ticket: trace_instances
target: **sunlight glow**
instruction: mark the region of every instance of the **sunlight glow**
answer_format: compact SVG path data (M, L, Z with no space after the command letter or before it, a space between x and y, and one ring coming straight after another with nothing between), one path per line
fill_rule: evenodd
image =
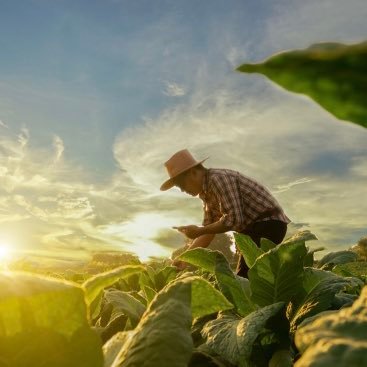
M0 263L4 263L6 262L10 259L11 255L11 248L8 244L2 243L0 243Z
M166 230L177 224L177 222L174 218L161 215L160 213L144 213L136 216L129 222L111 225L105 228L104 233L120 239L120 241L129 241L124 244L124 250L129 251L134 253L143 261L147 260L151 257L158 256L169 257L172 250L166 248L155 241L161 230Z

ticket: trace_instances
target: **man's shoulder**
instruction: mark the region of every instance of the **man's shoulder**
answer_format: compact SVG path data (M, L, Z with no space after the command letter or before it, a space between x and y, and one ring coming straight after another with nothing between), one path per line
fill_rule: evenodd
M228 186L232 186L237 182L237 178L239 174L239 172L229 169L215 168L212 168L208 169L208 174L207 185L208 189L218 188L219 187L224 188Z
M221 168L210 168L208 169L209 173L209 177L214 179L218 177L225 176L236 176L240 173L234 170Z
M238 171L230 169L220 168L210 168L209 170L208 168L209 174L209 179L215 179L213 180L219 179L223 177L233 178L243 180L256 181L256 180Z

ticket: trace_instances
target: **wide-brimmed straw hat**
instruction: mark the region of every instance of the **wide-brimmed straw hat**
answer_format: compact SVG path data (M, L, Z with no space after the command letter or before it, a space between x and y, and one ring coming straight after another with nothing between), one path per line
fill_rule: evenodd
M165 191L171 188L175 185L175 178L184 172L204 162L208 157L200 161L196 161L189 151L186 149L176 152L165 164L164 164L167 170L167 172L170 178L163 183L160 188L161 191Z

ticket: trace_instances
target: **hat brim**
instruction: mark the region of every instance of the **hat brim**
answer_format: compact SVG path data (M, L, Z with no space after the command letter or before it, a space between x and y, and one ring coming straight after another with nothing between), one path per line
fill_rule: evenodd
M201 164L209 158L209 157L206 158L186 168L182 171L178 173L174 176L170 178L163 183L160 188L161 191L165 191L170 189L175 185L175 181L176 177L194 167L200 164Z

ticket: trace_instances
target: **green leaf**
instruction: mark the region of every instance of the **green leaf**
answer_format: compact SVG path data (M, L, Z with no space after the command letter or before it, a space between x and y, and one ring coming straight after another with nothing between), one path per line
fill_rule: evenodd
M328 270L335 266L333 265L343 264L357 260L358 256L355 252L346 250L342 250L344 251L331 252L326 255L321 259L319 260L318 264L318 268L322 268Z
M117 354L114 350L115 360L108 366L119 367L139 366L154 367L186 367L191 357L193 346L191 331L192 317L200 317L224 309L233 307L211 284L199 277L187 277L171 283L158 293L141 319L138 325Z
M200 350L194 350L194 351L190 360L188 367L228 367L228 364L225 364L216 358Z
M341 292L343 293L336 294L334 299L331 305L331 308L334 310L339 310L340 308L348 306L348 307L352 305L354 301L358 298L358 296L353 294L345 293Z
M155 291L154 276L155 274L154 269L149 266L145 267L147 268L140 274L139 282L141 290L142 289L147 286L148 287Z
M148 305L153 300L157 293L156 291L147 285L143 285L142 288L142 290L145 296Z
M104 367L112 367L114 362L124 345L124 344L128 342L130 338L134 335L134 331L123 331L117 333L103 345L104 365Z
M157 291L159 291L165 286L172 280L176 278L177 272L177 268L172 266L166 266L155 274L154 276L154 280L155 286Z
M232 314L220 314L216 320L210 321L205 325L202 331L203 337L207 338L206 344L210 349L232 364L244 367L250 367L254 365L251 363L253 348L255 341L263 330L270 318L279 313L284 307L284 302L274 304L270 305L253 312L242 319Z
M297 50L284 52L274 55L262 63L256 64L242 64L237 70L242 72L263 74L289 91L305 94L309 96L339 119L351 121L367 128L367 78L367 41L353 45L347 45L336 43L326 43L314 45L304 50Z
M122 314L124 314L129 317L132 326L135 327L144 313L146 308L144 305L131 295L125 292L120 291L115 289L112 289L105 292L105 300L113 306L112 310L111 319L114 319Z
M88 325L87 312L83 289L74 283L23 273L5 273L0 275L0 365L21 367L32 366L44 367L49 366L62 367L66 366L75 367L101 367L103 363L101 347L101 342L98 336Z
M292 236L284 241L283 240L283 244L293 244L299 242L304 242L314 240L318 240L318 238L312 233L308 230L304 230L296 233Z
M263 254L264 252L261 248L257 247L257 246L253 240L248 236L243 234L235 233L234 236L237 248L239 249L248 267L251 268L255 262L257 258Z
M237 279L224 255L218 251L214 251L202 248L197 248L195 249L186 251L178 257L179 260L187 262L215 275L220 289L230 302L234 304L239 314L244 316L250 313L256 309L256 307L251 300L248 294L244 292L239 280Z
M286 349L280 349L275 352L269 362L269 367L292 367L293 365L293 359L292 357L289 349L285 350Z
M276 244L274 243L270 240L266 238L261 238L260 243L260 247L263 252L266 252L276 247Z
M315 260L314 259L314 253L316 252L325 250L325 248L324 247L320 247L310 250L308 247L307 250L308 251L306 256L304 259L304 266L307 267L313 267L314 265Z
M303 276L303 262L307 251L303 242L296 242L289 244L281 244L258 258L252 268L250 268L248 275L250 282L252 293L252 300L257 304L261 306L265 306L276 302L283 301L287 303L296 297L302 288Z
M318 367L341 366L362 366L367 365L367 341L366 337L367 333L367 286L363 289L359 298L351 307L342 309L337 312L317 317L314 317L313 321L299 327L295 335L295 342L302 355L295 365L297 367Z
M304 293L292 302L288 310L288 317L290 320L291 328L291 332L295 332L298 325L306 318L328 309L332 304L337 294L348 286L350 282L348 279L338 276L330 272L320 270L312 268L307 268L304 273L303 286Z
M83 287L86 293L86 301L89 306L98 296L103 289L107 287L112 285L121 279L126 278L134 274L139 273L145 268L140 265L127 265L125 266L119 267L110 271L104 272L97 275L89 279L83 283Z
M232 309L233 305L225 298L223 294L214 288L210 283L203 279L199 277L192 277L192 297L191 301L192 313L193 318L197 318L220 311L225 310Z
M105 367L133 367L137 366L156 367L169 367L173 366L182 367L186 367L191 356L193 348L193 343L191 337L191 325L192 321L191 310L191 282L187 280L182 280L171 285L161 291L150 305L135 329L132 335L123 345L112 364Z
M363 262L355 261L356 262L351 262L338 265L335 266L332 271L337 274L344 276L349 276L358 277L366 279L367 275L367 262Z

